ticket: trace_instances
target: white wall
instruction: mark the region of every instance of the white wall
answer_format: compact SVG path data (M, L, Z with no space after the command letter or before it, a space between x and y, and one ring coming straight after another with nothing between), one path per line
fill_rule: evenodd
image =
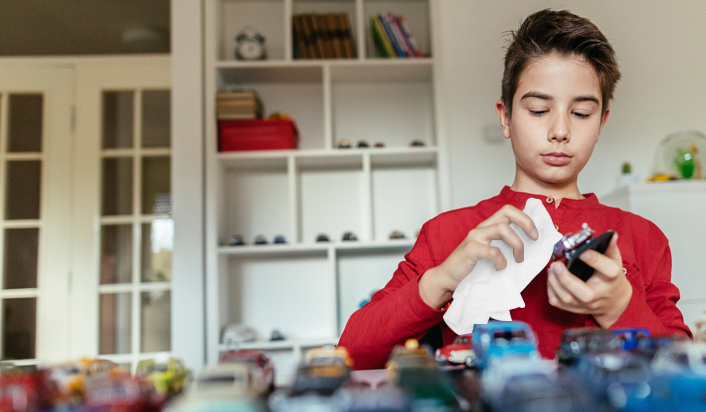
M514 159L509 142L492 145L483 140L483 126L499 124L494 105L500 94L504 52L504 32L516 29L526 16L542 8L567 9L594 22L608 38L616 51L623 77L617 86L610 116L592 158L579 179L581 192L595 192L599 197L613 189L623 161L630 161L634 171L642 180L649 175L655 148L662 138L675 131L697 129L706 132L706 2L699 0L673 2L634 0L610 1L581 1L437 0L438 39L434 53L440 61L442 106L450 156L451 206L456 208L474 204L499 192L503 185L511 185L514 175Z

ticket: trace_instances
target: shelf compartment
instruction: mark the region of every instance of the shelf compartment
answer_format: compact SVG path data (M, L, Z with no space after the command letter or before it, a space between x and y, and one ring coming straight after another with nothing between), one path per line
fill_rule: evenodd
M285 56L285 9L283 0L221 0L218 17L219 35L218 58L222 60L235 60L236 36L244 29L249 26L254 28L265 37L269 60L283 60Z
M220 176L222 180L219 209L219 232L218 245L227 245L231 237L236 234L242 235L248 244L252 244L256 236L260 234L265 235L271 243L276 235L283 235L290 241L294 241L292 229L294 227L291 221L289 179L286 159L272 158L262 162L256 162L252 159L240 159L229 167L222 166Z
M374 239L381 241L387 239L390 233L394 230L402 231L408 238L416 238L416 234L425 222L434 217L438 213L437 194L437 171L435 165L413 164L397 164L383 163L371 167L373 220Z
M332 81L336 83L361 82L431 82L433 73L433 60L428 58L421 58L419 59L392 59L366 60L355 62L338 62L330 65Z
M370 16L377 14L385 14L389 12L404 16L416 41L419 48L425 56L430 56L432 53L430 22L430 9L428 0L364 0L363 17L365 23L366 55L369 58L375 58L379 56L375 46L370 24Z
M266 117L275 112L282 112L290 116L296 123L299 133L299 148L305 149L324 148L324 121L322 115L324 108L323 71L321 67L311 66L291 67L283 66L227 68L219 69L218 90L240 87L257 91L263 103Z
M267 339L273 330L277 329L290 340L322 340L335 335L336 331L332 330L335 323L334 277L330 274L330 264L326 256L267 256L265 257L243 257L227 259L224 263L228 268L222 275L219 291L221 311L220 322L221 332L229 323L241 323L255 329L260 339Z
M348 23L351 30L353 58L357 57L357 27L356 4L356 0L292 0L292 14L297 15L317 13L317 14L344 13L348 15ZM292 56L294 56L294 44L292 44ZM294 43L294 36L292 37Z
M409 147L412 141L420 140L428 146L435 145L433 98L432 80L415 80L392 82L386 82L366 79L360 82L332 82L332 99L333 147L342 139L348 139L355 145L358 140L366 139L371 146L378 142L384 143L386 147L394 148Z
M297 158L297 184L299 220L301 238L298 240L302 243L313 243L319 234L327 234L331 240L336 241L341 239L344 232L351 231L362 241L369 240L368 233L363 231L367 210L363 196L364 176L362 161L362 156L358 154L352 154L348 156L329 157L325 156L314 156Z
M412 249L410 245L401 246L398 250L381 250L373 252L368 251L364 252L352 250L338 252L336 262L338 277L338 323L339 327L338 334L342 333L349 318L360 307L360 303L364 300L369 300L372 293L383 288L392 277L398 265L404 258L404 254Z

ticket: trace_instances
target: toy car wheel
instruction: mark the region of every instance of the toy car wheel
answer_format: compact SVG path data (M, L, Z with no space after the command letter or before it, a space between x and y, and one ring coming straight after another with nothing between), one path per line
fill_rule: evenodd
M475 363L471 357L467 357L464 362L464 365L468 368L472 369L476 369L476 367Z

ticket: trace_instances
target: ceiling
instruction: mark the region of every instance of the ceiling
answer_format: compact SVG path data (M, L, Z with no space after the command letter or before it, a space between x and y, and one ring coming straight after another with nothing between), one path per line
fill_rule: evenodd
M163 53L169 53L170 13L170 0L0 0L0 55L10 56L31 55L82 55L105 54Z

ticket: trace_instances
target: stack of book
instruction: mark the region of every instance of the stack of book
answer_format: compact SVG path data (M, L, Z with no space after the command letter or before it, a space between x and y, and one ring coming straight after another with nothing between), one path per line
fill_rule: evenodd
M391 58L412 58L425 57L420 50L403 15L396 15L392 13L387 13L386 15L380 14L371 16L371 27L374 40L380 56Z
M294 56L298 59L342 59L355 57L354 44L347 14L342 13L334 14L309 14L293 16Z
M263 105L256 90L244 90L246 91L220 92L217 95L217 120L239 120L262 119L264 111Z

